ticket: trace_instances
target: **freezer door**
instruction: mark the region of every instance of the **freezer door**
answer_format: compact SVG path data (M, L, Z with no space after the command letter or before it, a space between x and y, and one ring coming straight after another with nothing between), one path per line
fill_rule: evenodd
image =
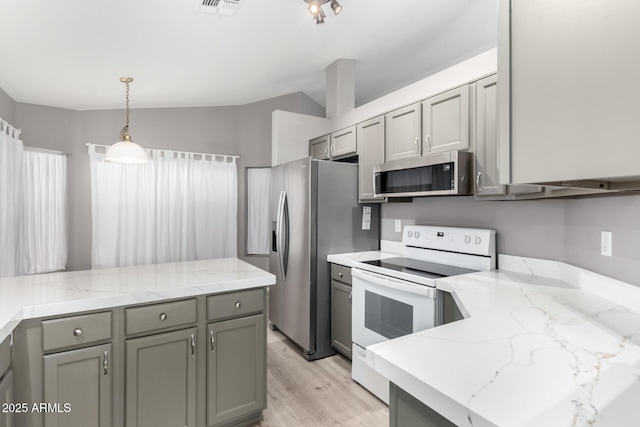
M280 249L278 246L278 232L279 228L278 219L281 209L280 203L281 196L284 191L284 166L280 165L271 168L270 181L270 206L269 204L271 227L271 231L269 267L269 271L276 276L276 285L269 287L269 320L271 324L279 329L283 329L283 310L284 280L281 269Z
M311 353L315 351L315 334L312 329L311 316L310 267L310 195L311 181L310 173L311 163L309 157L297 161L286 163L284 172L286 200L285 207L288 211L288 253L288 258L285 262L287 269L284 292L284 321L283 332L307 352Z

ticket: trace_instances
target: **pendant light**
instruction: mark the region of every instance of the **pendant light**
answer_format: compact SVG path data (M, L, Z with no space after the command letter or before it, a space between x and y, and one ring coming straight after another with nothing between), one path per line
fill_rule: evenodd
M128 132L129 130L129 85L134 79L130 77L123 77L119 80L126 84L126 123L120 133L121 141L110 146L107 150L105 156L105 161L128 164L143 164L148 163L148 156L144 149L132 141Z

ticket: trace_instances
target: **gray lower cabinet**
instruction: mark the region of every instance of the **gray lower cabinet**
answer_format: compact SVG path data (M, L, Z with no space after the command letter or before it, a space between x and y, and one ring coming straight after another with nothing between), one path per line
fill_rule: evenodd
M331 342L333 347L351 360L352 357L352 291L351 268L336 264L331 264Z
M454 427L456 425L399 387L392 383L390 384L389 423L389 427Z
M216 322L208 325L207 388L207 426L213 426L231 424L261 412L266 407L266 331L265 314L254 315Z
M126 340L126 393L125 410L127 427L196 427L196 347L197 327Z
M1 377L0 384L0 427L13 427L13 413L8 406L13 402L13 373L9 370ZM7 408L6 411L3 409Z
M386 198L374 195L374 166L385 162L385 116L380 116L358 124L356 133L357 137L358 164L359 176L359 201L363 201L370 202L374 201L385 202Z
M44 356L43 370L44 384L44 402L55 407L48 408L44 415L44 426L49 427L111 427L112 404L112 379L110 362L112 344L105 344L97 346L68 351Z

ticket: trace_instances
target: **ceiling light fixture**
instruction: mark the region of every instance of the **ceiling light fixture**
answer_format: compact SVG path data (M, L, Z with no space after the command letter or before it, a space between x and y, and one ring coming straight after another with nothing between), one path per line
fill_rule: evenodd
M128 164L144 164L149 162L147 154L143 148L133 142L129 133L129 115L130 111L129 106L129 85L134 79L130 77L121 77L120 81L126 84L126 123L120 133L121 141L110 146L105 153L105 161Z
M338 1L339 0L304 0L308 5L308 9L316 21L316 24L323 24L325 21L326 15L322 9L322 5L329 3L331 8L336 16L342 11L342 7Z

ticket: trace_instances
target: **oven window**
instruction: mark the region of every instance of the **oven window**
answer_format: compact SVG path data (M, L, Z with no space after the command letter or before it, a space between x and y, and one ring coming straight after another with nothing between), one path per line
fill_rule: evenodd
M413 306L390 298L385 297L370 291L365 291L365 306L364 310L365 316L365 327L370 330L389 339L395 338L413 333Z

